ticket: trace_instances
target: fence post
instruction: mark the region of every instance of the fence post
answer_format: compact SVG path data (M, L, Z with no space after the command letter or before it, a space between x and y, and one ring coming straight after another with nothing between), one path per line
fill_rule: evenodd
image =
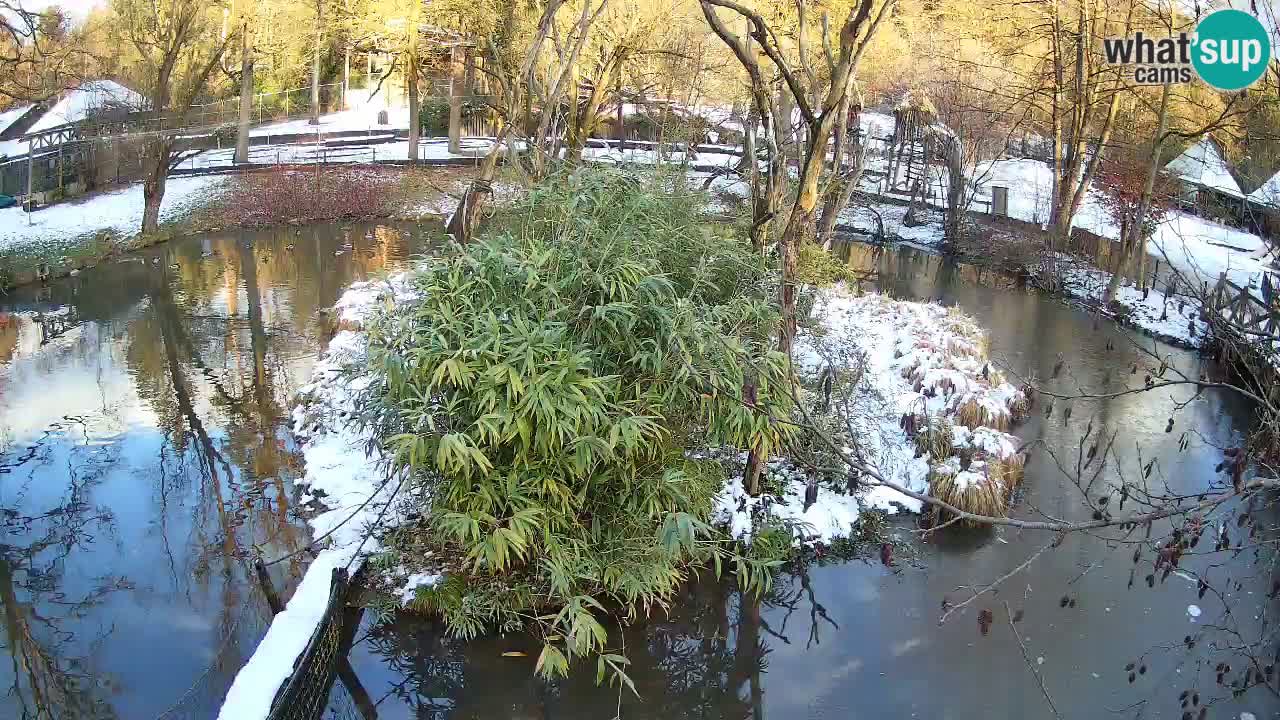
M34 165L33 160L35 152L34 144L30 141L28 145L27 192L25 200L27 207L28 225L33 224L32 217L34 209L33 184Z

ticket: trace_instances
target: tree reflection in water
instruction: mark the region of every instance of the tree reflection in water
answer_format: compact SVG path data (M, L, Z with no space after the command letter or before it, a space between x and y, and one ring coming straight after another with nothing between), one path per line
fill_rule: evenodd
M308 562L305 531L296 515L291 481L303 469L287 425L296 385L306 380L325 335L319 315L350 282L402 265L433 235L428 227L411 232L359 226L321 227L207 235L169 243L45 286L25 288L0 298L0 566L0 596L6 625L0 638L11 661L1 663L0 718L58 718L198 718L213 717L231 680L263 634L273 613L251 559L292 558L269 568L274 591L285 599ZM339 686L360 694L352 673ZM354 246L354 251L335 256L338 244Z
M96 638L79 637L72 628L110 593L131 588L127 580L110 576L96 577L93 586L77 595L63 590L63 573L68 556L94 544L100 535L111 535L114 520L108 510L93 507L87 500L104 467L113 460L109 450L94 448L77 462L67 461L68 486L55 503L21 511L15 506L0 506L5 542L0 545L0 602L4 623L4 651L9 660L8 700L23 720L75 718L94 720L117 717L104 696L111 688L111 676L93 671L89 660Z

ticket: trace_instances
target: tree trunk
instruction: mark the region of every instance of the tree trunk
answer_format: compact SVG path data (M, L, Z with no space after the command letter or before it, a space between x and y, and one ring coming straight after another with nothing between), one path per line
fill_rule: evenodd
M1058 0L1054 0L1051 22L1051 38L1053 61L1053 73L1051 97L1052 153L1052 187L1051 192L1049 226L1054 227L1057 222L1057 193L1060 186L1063 160L1062 116L1063 108L1062 92L1064 71L1061 43L1061 30ZM1055 248L1054 236L1050 233L1050 250Z
M780 127L774 129L778 139L779 149L787 162L795 161L799 165L800 155L802 151L796 140L797 134L794 121L795 109L795 103L785 83L780 83L777 102L779 119L781 123Z
M342 78L340 110L346 110L348 93L350 88L350 69L351 51L349 47L344 48Z
M409 49L406 55L405 77L409 108L408 159L409 164L416 164L419 158L419 146L421 129L419 119L420 106L418 80L417 49L417 35L416 31L411 31L409 39Z
M593 84L592 90L585 104L571 110L565 157L566 164L572 165L580 162L585 143L594 130L599 114L599 109L604 102L606 90L613 82L613 75L620 59L612 59L607 61L599 76Z
M849 92L837 108L838 115L833 142L834 177L826 194L818 223L817 239L827 251L831 249L833 236L840 212L847 206L861 178L865 162L864 146L860 139L850 143L848 137L851 119L856 139L860 137L860 123L861 97L854 98L854 92ZM846 156L850 167L845 167Z
M1085 171L1074 186L1059 216L1056 231L1059 236L1065 239L1069 238L1071 225L1093 180L1109 142L1119 103L1119 93L1117 88L1112 94L1095 149L1085 166Z
M1158 113L1157 129L1152 142L1147 176L1137 209L1127 233L1129 239L1121 243L1121 267L1132 258L1133 253L1145 250L1146 235L1145 230L1147 213L1150 207L1155 181L1161 169L1161 149L1168 122L1168 107L1170 95L1170 85L1166 84L1163 88ZM1114 300L1117 293L1122 272L1115 272L1109 282L1103 300L1103 305L1110 305Z
M825 165L826 155L825 150L834 120L833 116L828 114L818 123L818 127L810 132L810 141L800 171L799 188L788 222L779 241L781 280L780 302L782 315L779 336L779 350L789 357L797 328L797 313L796 308L797 290L795 278L799 244L805 241L813 230L815 213L818 197L818 179Z
M616 75L615 81L617 109L616 113L617 117L616 137L619 151L625 151L626 140L625 127L623 80L622 68L620 67Z
M953 246L960 238L964 213L966 209L966 201L964 189L964 179L958 141L955 137L949 137L943 144L948 172L948 181L946 211L944 234L944 242Z
M483 210L492 196L492 182L496 172L497 162L502 151L502 146L509 129L509 125L496 137L493 145L481 164L478 175L469 186L458 206L448 220L446 231L457 243L466 244L474 237Z
M159 213L165 191L170 158L170 142L166 139L161 139L152 143L147 155L148 165L143 187L144 211L141 232L147 234L157 231L159 226Z
M240 164L249 163L249 148L254 82L253 76L254 72L253 49L249 39L250 35L247 18L242 27L242 45L240 98L236 148L234 156L234 162Z
M315 29L315 44L313 49L311 87L311 116L308 124L318 125L320 116L320 82L322 27L322 0L316 0Z

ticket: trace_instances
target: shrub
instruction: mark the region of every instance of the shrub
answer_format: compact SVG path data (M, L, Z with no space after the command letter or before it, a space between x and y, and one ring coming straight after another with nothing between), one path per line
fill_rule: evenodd
M426 137L442 136L447 134L448 128L449 102L446 98L424 98L419 107L418 115L421 131Z
M448 97L429 97L423 99L420 104L418 114L419 123L422 134L426 137L442 137L448 134L449 112L450 106ZM483 102L472 100L464 100L461 107L462 115L464 119L488 112L489 106Z
M396 461L430 500L423 525L400 543L450 558L448 583L420 592L417 607L441 613L452 632L469 637L493 626L509 628L533 622L547 638L537 669L545 675L563 674L573 658L591 654L620 674L622 661L607 651L607 634L594 615L607 605L631 617L668 600L693 565L732 563L749 586L765 587L774 552L762 547L745 556L706 522L725 475L719 464L692 451L712 446L777 448L787 431L768 415L786 416L788 392L784 357L767 349L777 317L764 296L765 266L745 245L701 223L702 196L688 190L683 177L596 170L553 177L514 206L501 210L482 239L422 268L412 282L419 300L370 324L371 359L386 378L382 418L398 431L387 440ZM748 379L755 385L754 397L742 397Z
M799 248L796 267L796 281L803 284L823 287L844 281L853 281L857 279L850 266L815 242L803 242Z
M250 226L261 226L287 222L295 223L354 218L387 216L396 209L394 189L401 183L401 174L394 170L364 167L323 168L317 180L314 170L275 169L263 172L247 173L236 179L240 190L232 194L234 199L216 213L222 223Z

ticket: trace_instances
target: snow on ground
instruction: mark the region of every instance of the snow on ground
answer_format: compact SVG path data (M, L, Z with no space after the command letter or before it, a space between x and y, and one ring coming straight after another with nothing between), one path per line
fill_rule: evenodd
M255 137L276 135L317 133L317 129L323 133L366 131L371 132L385 132L409 129L409 116L407 107L391 108L378 107L375 103L355 108L323 115L319 119L320 125L310 125L310 118L304 118L282 121L253 128L249 133ZM378 113L383 110L388 111L388 124L378 124L377 119Z
M678 165L686 162L697 165L730 168L740 163L740 156L735 154L703 152L690 155L677 151L665 151L661 153L649 147L628 147L624 151L615 147L605 148L596 148L588 147L583 149L583 158L589 161L603 163L657 164L661 162L672 165Z
M1166 259L1179 271L1193 280L1215 282L1224 271L1232 281L1242 285L1256 284L1268 261L1265 243L1256 235L1182 212L1174 212L1158 226L1147 244L1147 252L1157 258ZM977 176L983 179L982 192L989 194L991 186L1000 185L1009 188L1009 213L1011 217L1039 224L1048 223L1052 189L1052 169L1043 162L1029 159L1002 159L980 168ZM1118 238L1120 232L1099 203L1097 190L1090 189L1073 221L1073 226L1112 239Z
M877 139L889 138L893 136L895 125L895 119L893 115L885 113L872 111L863 111L859 116L861 128L872 138Z
M138 183L115 191L92 195L80 200L64 202L27 214L18 206L0 209L0 252L28 249L36 245L42 245L49 249L71 248L77 240L104 230L112 231L119 237L130 237L140 232L143 210L142 185ZM220 176L175 177L168 180L161 208L161 222L170 222L181 218L219 189L226 179Z
M313 373L312 382L298 391L302 402L293 412L294 432L301 440L307 475L298 483L319 498L326 509L308 520L314 537L326 544L313 561L284 611L276 616L250 659L238 672L218 715L219 720L259 720L266 718L276 691L291 673L294 664L322 619L330 593L332 570L347 567L353 574L366 556L381 549L377 539L369 532L374 525L393 526L404 518L393 502L401 478L389 475L384 457L371 442L371 433L348 421L364 394L371 391L378 379L365 369L367 340L357 327L386 303L411 298L403 274L381 281L355 283L345 292L336 307L344 324L353 328L338 331ZM415 589L439 579L416 574L406 580Z
M916 215L920 224L911 226L904 223L907 206L888 203L859 203L845 208L838 216L838 223L860 233L875 236L883 229L885 239L895 240L923 248L936 248L945 239L941 216L937 211L923 207L917 207Z
M821 292L810 317L811 325L798 337L794 355L796 373L812 382L828 366L836 368L836 376L857 379L849 389L831 402L841 416L833 419L846 454L861 457L882 479L916 493L928 493L930 472L956 475L961 488L1002 481L985 473L991 460L1013 461L1019 441L992 426L1008 427L1026 397L986 364L984 335L971 318L934 304L899 301L876 294L857 296L838 288ZM855 496L840 492L819 481L816 499L807 509L804 500L809 479L805 471L780 458L770 461L767 475L784 489L781 496L748 497L741 476L731 478L717 500L714 518L736 537L749 538L758 514L809 526L797 542L824 542L848 535L861 512L869 510L920 512L923 502L866 476ZM912 424L921 429L931 424L950 429L954 452L973 451L972 459L962 472L958 456L931 463L929 454L918 457ZM970 427L959 422L967 414L980 419ZM1005 497L1013 488L1000 488Z

